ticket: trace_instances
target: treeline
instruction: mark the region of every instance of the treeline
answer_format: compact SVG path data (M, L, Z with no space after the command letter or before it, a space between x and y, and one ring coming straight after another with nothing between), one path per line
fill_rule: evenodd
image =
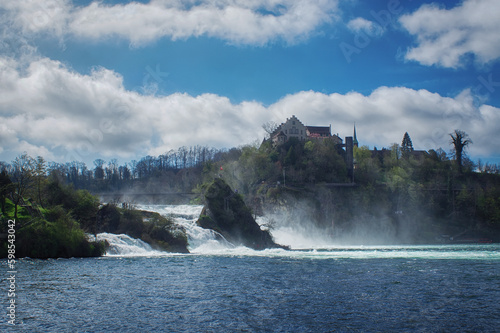
M72 184L77 189L86 189L92 192L105 192L136 188L147 191L156 186L173 191L187 191L191 190L193 182L197 181L200 173L195 170L201 170L208 161L214 162L219 161L232 152L228 150L197 146L181 147L158 156L146 156L139 160L133 160L128 163L119 164L117 159L112 159L107 162L102 159L96 159L91 168L82 162L76 161L64 163L48 162L42 157L33 158L25 167L32 169L34 174L41 176L54 175L68 184ZM12 163L0 162L0 170L15 177L20 174L18 165L13 161ZM186 171L193 169L195 173L191 175ZM160 186L155 181L162 179Z
M0 202L5 215L7 199L12 207L11 216L16 216L18 207L28 198L45 208L51 183L70 185L76 190L85 189L95 194L110 191L119 191L131 193L204 192L204 184L210 183L214 177L223 177L229 185L243 195L247 203L257 214L285 205L296 206L305 202L304 217L323 227L335 226L336 230L348 230L358 227L360 223L366 225L379 218L390 224L397 230L403 225L410 226L413 231L431 230L428 235L439 229L444 233L456 234L461 230L492 228L498 233L500 226L500 168L494 164L473 163L466 155L466 149L472 142L466 133L458 130L450 134L451 155L442 150L415 151L409 135L405 133L401 144L395 144L381 150L371 150L366 147L354 147L354 169L346 163L348 159L343 147L328 139L317 139L302 141L292 139L276 147L269 139L261 143L225 150L202 147L182 147L157 157L149 156L120 166L115 159L108 162L96 160L91 170L84 163L72 162L64 164L48 163L41 157L33 158L24 154L11 163L0 163Z
M474 163L466 156L466 147L473 143L464 132L458 130L450 134L452 153L447 154L443 149L424 151L415 151L409 135L405 134L401 144L395 144L381 150L371 150L366 147L354 147L354 168L352 176L346 162L345 149L330 140L292 140L275 147L270 140L265 141L260 145L246 146L217 163L206 163L203 174L205 184L214 177L223 177L232 188L243 194L248 205L257 213L285 210L289 220L300 218L309 221L325 229L336 229L330 233L347 233L362 230L367 235L378 233L391 233L395 238L423 242L435 241L434 237L439 234L477 239L480 235L500 242L500 178L498 165Z
M83 190L77 191L68 185L61 183L57 177L47 177L44 171L40 169L43 159L35 159L23 154L14 160L8 173L6 169L0 171L0 258L7 257L8 250L14 253L16 258L28 257L32 258L83 257L101 256L105 250L104 242L90 241L85 233L89 224L93 223L92 216L99 208L99 200L88 192ZM14 227L14 232L10 231L11 236L7 237L9 224Z
M439 230L444 234L457 235L466 230L483 230L487 236L486 228L492 227L500 232L500 177L497 166L481 170L464 155L459 163L456 158L451 158L441 149L415 154L411 151L407 154L395 144L392 149L375 153L364 147L355 150L356 167L355 176L364 195L357 200L361 206L377 206L377 211L383 211L387 216L391 216L398 222L404 221L412 227L415 232Z
M155 213L137 211L130 206L121 208L113 204L102 205L99 199L88 191L74 188L73 184L69 184L58 169L47 172L43 158L33 158L24 153L15 159L8 168L3 168L0 172L0 258L6 258L8 251L15 251L16 258L28 257L32 258L83 257L99 256L105 253L108 244L95 238L98 233L106 232L119 234L124 233L147 242L157 249L172 252L188 252L186 233L170 220ZM15 231L8 232L12 225Z
M232 150L231 154L226 153L220 161L206 163L203 174L205 182L215 175L224 177L230 186L245 194L254 194L261 185L269 187L281 185L294 186L301 186L305 184L330 183L342 183L350 181L343 148L332 140L315 140L301 141L293 138L283 144L276 147L270 140L265 140L259 145L250 145Z

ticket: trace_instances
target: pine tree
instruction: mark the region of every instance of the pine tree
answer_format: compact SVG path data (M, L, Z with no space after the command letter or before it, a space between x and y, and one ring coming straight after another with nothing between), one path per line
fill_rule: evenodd
M408 132L405 132L403 140L401 145L403 157L408 157L414 150L412 142Z

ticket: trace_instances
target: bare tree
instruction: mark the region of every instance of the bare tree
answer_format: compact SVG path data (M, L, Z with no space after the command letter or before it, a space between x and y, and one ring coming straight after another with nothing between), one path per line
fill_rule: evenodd
M36 164L36 160L24 153L13 161L12 168L13 166L13 175L12 175L14 186L14 190L12 194L12 197L15 208L14 217L16 220L18 217L18 206L24 199L24 197L33 186L34 185Z
M462 173L462 163L464 150L468 145L473 143L468 134L463 131L457 129L453 132L455 133L450 133L451 138L452 138L451 142L454 146L455 152L455 156L458 168L459 173Z
M102 180L104 179L104 170L103 166L105 162L104 160L100 159L96 159L94 162L95 167L94 171L94 175L95 179Z
M272 133L278 128L278 124L272 121L269 121L263 124L262 123L262 127L268 135L266 138L271 138Z
M43 184L46 178L47 171L47 167L46 162L42 156L38 156L36 160L35 162L34 160L35 165L34 170L34 175L36 183L37 196L38 202L43 209L42 192Z

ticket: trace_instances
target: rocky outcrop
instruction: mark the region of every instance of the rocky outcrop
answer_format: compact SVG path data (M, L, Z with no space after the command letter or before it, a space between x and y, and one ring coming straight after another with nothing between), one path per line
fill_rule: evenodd
M219 233L228 241L234 244L240 244L247 247L258 250L269 248L285 248L274 242L269 232L261 229L254 219L250 210L245 204L241 196L235 192L222 179L217 178L208 188L205 194L205 199L206 203L197 222L198 225L204 228L213 230Z

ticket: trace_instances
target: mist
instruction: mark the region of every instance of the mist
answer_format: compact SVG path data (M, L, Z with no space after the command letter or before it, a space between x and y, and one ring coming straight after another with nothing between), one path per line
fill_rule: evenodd
M333 192L328 197L321 191L320 196L323 200L318 201L310 197L299 199L284 195L279 205L268 206L263 215L257 218L257 222L264 228L269 229L276 242L280 244L289 246L293 249L316 249L342 246L379 245L397 245L412 243L420 238L422 230L418 230L416 221L421 219L405 215L401 212L390 212L380 207L374 211L369 211L364 208L354 205L335 205Z

